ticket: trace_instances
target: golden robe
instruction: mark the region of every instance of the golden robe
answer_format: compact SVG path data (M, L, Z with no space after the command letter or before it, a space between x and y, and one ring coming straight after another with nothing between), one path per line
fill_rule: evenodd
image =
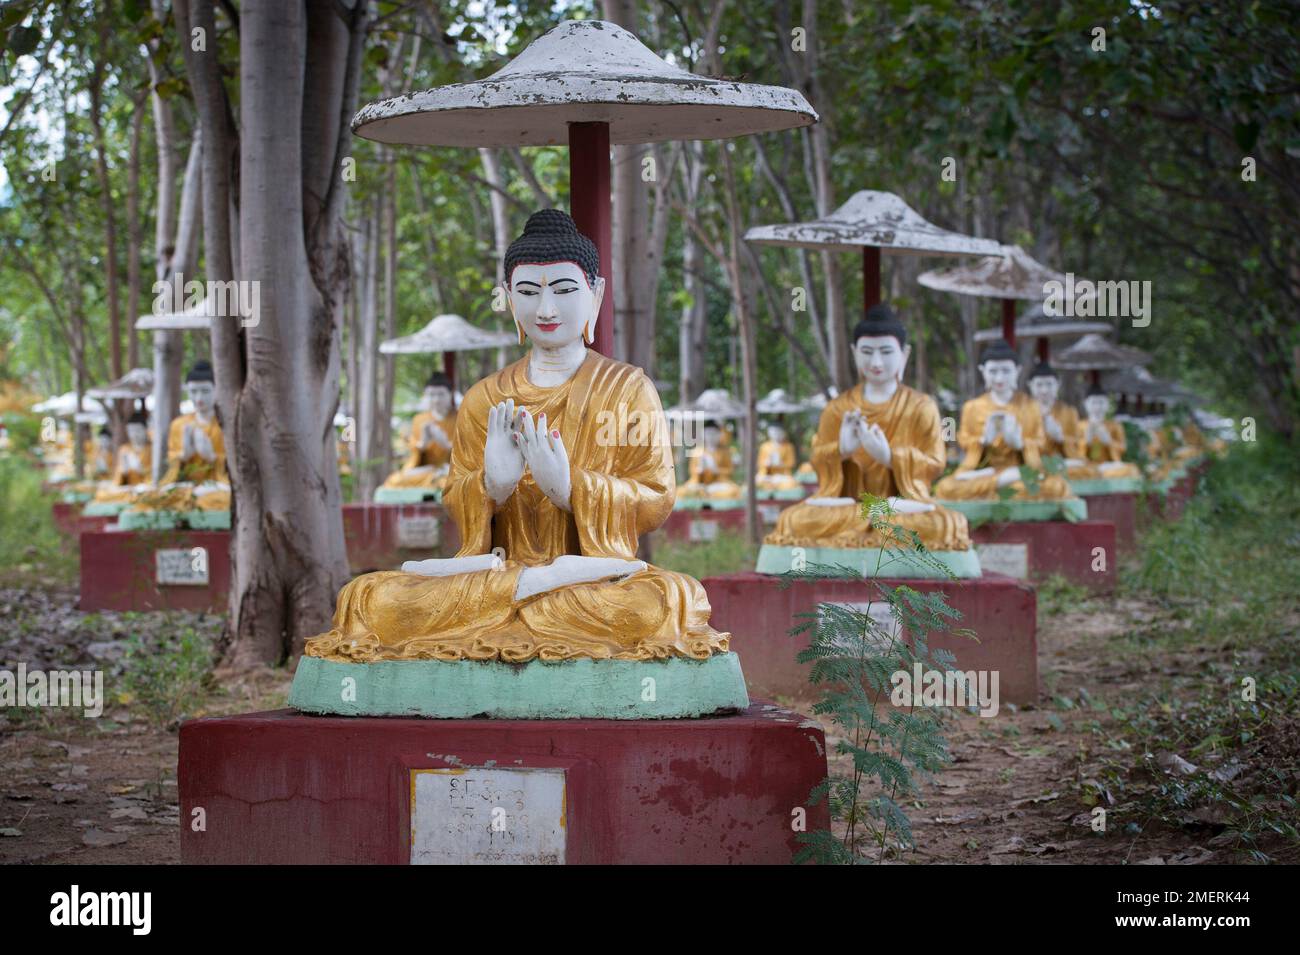
M679 489L682 497L707 497L715 499L732 499L740 497L744 491L731 479L734 467L731 449L726 445L725 433L717 448L710 450L701 445L694 448L688 453L688 481ZM706 456L712 457L712 467L707 466ZM725 485L722 487L712 487L712 485Z
M101 503L128 502L132 499L132 488L136 485L149 482L151 478L152 460L152 449L151 442L147 442L142 448L136 448L128 442L121 444L116 454L113 474L109 482L100 486L96 492L94 500ZM124 452L131 449L140 459L140 470L124 470Z
M1137 478L1142 476L1137 465L1123 462L1126 445L1126 436L1122 423L1107 419L1103 424L1109 438L1109 444L1094 439L1084 444L1088 429L1088 422L1085 418L1080 424L1078 434L1082 455L1088 463L1081 467L1070 468L1068 477L1083 480L1114 478ZM1101 463L1112 465L1104 470L1100 468ZM1124 463L1124 468L1114 467L1119 463Z
M1040 454L1045 457L1053 456L1065 459L1079 459L1084 457L1082 438L1083 432L1080 422L1080 416L1076 408L1058 399L1054 404L1050 413L1062 429L1063 439L1059 442L1047 435L1044 420L1044 439Z
M794 445L791 441L777 442L769 440L763 442L759 447L756 474L756 486L766 490L788 490L798 488L798 482L794 477L796 458Z
M946 463L938 407L929 396L900 384L888 402L868 402L860 385L832 399L822 413L813 443L812 463L818 475L817 497L850 497L856 502L864 492L881 497L896 496L919 502L931 503L930 485ZM820 506L804 501L780 512L775 530L766 537L764 543L787 546L815 546L849 548L883 547L890 542L861 516L860 505ZM970 546L967 518L958 512L937 506L931 512L893 515L889 522L917 533L930 550L967 550ZM844 418L849 411L859 411L868 423L881 426L892 450L888 469L858 447L847 460L840 455L840 429Z
M1041 470L1041 451L1046 439L1038 404L1024 392L1016 392L1005 406L998 405L988 393L966 402L962 409L958 440L964 456L955 472L940 480L933 490L939 500L998 499L998 475L1004 468L1026 466ZM1023 447L1018 450L1007 445L1001 434L987 448L982 441L988 416L996 411L1008 412L1015 416L1022 429ZM1031 496L1020 479L1008 485L1015 493L1015 499L1060 499L1072 496L1068 483L1057 475L1045 475L1039 483L1039 492ZM958 480L956 474L992 467L995 473L967 480Z
M526 357L472 386L457 417L450 477L443 501L461 531L461 557L504 551L505 568L437 578L402 572L377 572L356 578L340 592L332 631L307 641L306 654L335 660L464 659L516 662L581 658L653 659L679 656L703 659L728 649L729 636L708 626L711 610L704 588L691 577L654 567L614 580L570 585L517 600L514 595L521 570L567 555L635 559L640 536L660 527L673 509L675 486L671 452L658 393L640 369L591 352L569 382L547 389L528 381ZM571 513L556 506L540 491L527 470L506 503L497 506L485 488L483 466L489 408L509 398L560 432L571 464ZM655 422L641 442L609 440L609 422L625 420Z
M431 423L437 425L454 441L457 416L455 410L445 418L440 418L430 411L424 411L414 416L408 438L408 457L401 468L389 475L382 486L386 488L442 487L446 484L447 474L439 473L443 466L448 465L452 456L452 449L443 447L434 441L427 448L420 445L425 424ZM421 467L429 467L434 469L412 474L412 470Z
M206 482L229 483L223 434L215 416L211 416L205 424L194 414L179 416L172 421L168 433L167 452L168 468L160 480L160 487L136 496L130 509L135 512L164 510L181 511L198 509L208 511L229 511L231 506L230 491L215 491L199 496L194 495L194 485ZM216 457L210 462L197 454L182 458L184 430L187 425L192 425L205 433L211 443ZM180 486L163 489L162 485L179 484Z

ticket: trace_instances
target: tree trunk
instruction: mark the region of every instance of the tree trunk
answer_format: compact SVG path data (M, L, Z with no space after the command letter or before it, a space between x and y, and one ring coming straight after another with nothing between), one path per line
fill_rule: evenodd
M233 317L213 320L213 352L217 375L218 411L225 434L234 500L231 592L226 663L236 668L275 663L301 652L305 638L329 629L335 595L347 578L333 416L338 404L340 323L349 275L340 234L342 160L349 144L347 121L354 111L366 22L364 5L311 0L304 4L244 4L239 23L239 140L227 123L212 0L176 0L177 19L204 135L204 221L209 279L232 280L231 156L238 155L239 279L258 284L260 321L245 328ZM210 52L194 52L188 43L191 23L206 30Z

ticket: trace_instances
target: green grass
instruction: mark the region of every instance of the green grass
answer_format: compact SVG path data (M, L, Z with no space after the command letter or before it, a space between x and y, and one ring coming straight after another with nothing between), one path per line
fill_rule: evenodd
M75 544L60 535L53 521L52 506L57 497L41 491L42 475L38 466L27 460L11 456L0 458L0 578L31 575L57 579L66 582L74 579L77 559Z
M182 627L159 644L135 634L130 638L119 689L132 708L143 712L152 724L160 728L172 728L183 718L198 708L205 698L208 682L213 668L214 654L211 641L192 627Z
M698 580L709 576L740 571L752 571L756 564L758 547L749 543L741 533L720 531L717 538L711 541L657 540L654 547L654 564L662 568L686 574Z

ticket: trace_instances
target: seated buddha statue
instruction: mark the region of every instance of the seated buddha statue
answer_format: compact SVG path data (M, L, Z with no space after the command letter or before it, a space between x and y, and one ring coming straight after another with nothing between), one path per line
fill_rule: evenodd
M421 404L422 410L413 418L408 438L408 456L403 465L389 476L376 494L376 501L399 500L403 502L435 497L444 488L449 472L456 421L452 383L444 373L433 373L424 387ZM400 489L415 492L397 495L388 493Z
M1086 464L1069 470L1070 479L1091 480L1136 479L1142 476L1136 464L1124 461L1127 443L1123 424L1108 417L1110 412L1110 399L1100 387L1093 386L1084 399L1086 418L1081 424L1078 438Z
M934 496L941 501L997 501L1007 496L998 492L1009 488L1013 500L1064 500L1073 497L1068 483L1059 475L1042 473L1042 451L1047 439L1038 402L1018 389L1020 366L1017 354L1003 339L986 346L982 353L979 367L987 392L963 404L957 441L962 451L962 459L954 472L940 480L934 489ZM1021 466L1027 466L1039 472L1036 490L1031 492L1022 479Z
M795 446L789 439L784 427L779 422L770 422L766 429L766 440L759 445L755 481L758 497L780 497L799 496L801 492L800 484L794 475L796 464Z
M148 430L148 414L142 409L133 413L126 424L127 440L118 447L115 457L115 466L111 478L100 485L93 500L93 504L126 504L151 481L152 465L152 447Z
M536 211L504 256L506 290L514 322L532 346L525 357L475 384L465 396L456 418L450 473L442 501L459 528L462 547L455 558L405 562L401 570L360 575L345 586L338 597L332 630L306 642L307 656L345 662L424 659L523 662L534 660L709 658L728 649L729 635L711 628L708 597L697 580L637 560L638 540L667 520L676 494L672 455L657 389L640 369L589 350L605 288L596 247L561 210ZM655 422L653 440L609 440L608 420Z
M138 493L127 513L154 511L200 511L228 512L230 508L230 490L223 435L215 414L215 390L213 370L208 360L198 360L186 375L185 390L194 407L193 413L177 416L169 425L167 447L167 468L157 488Z
M688 481L679 489L679 498L709 502L726 501L739 501L743 494L743 488L733 480L734 461L731 448L726 440L722 427L716 420L706 419L702 426L700 443L687 453Z
M762 572L783 570L770 547L857 549L887 548L901 543L892 529L875 526L863 514L860 500L863 494L889 499L893 509L887 523L917 535L928 550L967 554L950 562L958 572L965 565L965 575L978 576L965 515L933 503L929 486L945 465L945 449L937 405L932 398L901 383L910 352L905 328L887 303L873 306L852 331L852 352L861 383L833 398L822 412L813 442L812 462L819 479L816 495L781 511L774 530L765 539L758 569Z
M1039 362L1030 372L1028 380L1028 391L1037 404L1042 420L1045 439L1039 452L1043 458L1054 457L1062 459L1068 468L1082 466L1084 462L1079 432L1080 422L1078 411L1071 405L1059 399L1060 378L1048 362Z

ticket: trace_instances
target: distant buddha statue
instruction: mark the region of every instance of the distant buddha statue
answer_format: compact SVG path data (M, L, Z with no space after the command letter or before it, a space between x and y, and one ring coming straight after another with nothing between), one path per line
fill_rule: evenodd
M734 467L732 452L721 425L716 420L706 419L701 430L701 442L687 453L688 481L679 489L679 497L687 499L705 499L717 501L736 501L742 496L743 490L732 478Z
M1086 418L1080 427L1079 440L1082 455L1086 462L1082 467L1070 469L1069 478L1084 480L1136 479L1142 476L1137 465L1124 461L1127 443L1123 424L1108 417L1110 410L1110 399L1101 388L1094 386L1084 400Z
M978 562L971 549L966 516L933 503L929 486L945 465L945 448L938 409L933 399L901 383L910 352L905 329L886 303L873 306L852 332L853 355L861 383L833 398L822 412L813 444L812 462L819 479L816 495L784 510L766 541L758 570L768 572L783 570L770 547L856 549L883 548L897 543L892 532L875 527L863 516L860 499L865 493L890 500L894 512L887 521L905 532L915 532L929 551L961 552L951 563L966 576L978 576Z
M1017 389L1021 367L1016 352L1002 339L984 348L979 366L987 392L963 404L957 441L962 451L962 459L955 471L938 482L934 489L935 497L942 501L999 501L999 489L1011 488L1013 500L1064 500L1072 497L1071 489L1063 477L1042 473L1042 451L1047 439L1038 402ZM1021 466L1026 466L1040 472L1036 491L1031 493L1022 479Z
M140 486L148 484L151 480L152 458L152 448L148 430L148 413L140 408L130 416L126 426L127 440L118 447L115 457L115 466L111 478L97 489L93 504L128 504Z
M527 356L472 386L456 417L450 475L442 501L459 527L462 548L455 558L406 562L402 571L365 574L351 581L339 594L332 631L307 641L306 655L344 662L429 659L521 662L601 658L643 660L685 657L703 660L728 649L729 635L709 627L710 607L703 587L691 577L654 567L636 558L639 538L662 525L673 506L675 487L671 450L657 389L640 369L589 350L605 289L596 248L565 213L551 208L534 213L505 254L504 266L510 306L517 328L532 344ZM609 420L654 422L653 434L616 435L610 440Z
M184 390L194 407L194 412L173 418L168 431L167 452L167 468L160 480L158 488L138 494L127 513L154 511L203 511L226 512L230 511L230 489L223 434L215 414L215 386L212 366L207 360L199 360L194 363L186 377Z
M1044 457L1057 457L1069 462L1081 463L1082 449L1079 432L1080 420L1077 410L1071 405L1059 400L1060 381L1054 369L1046 362L1040 362L1029 373L1028 390L1038 406L1042 419L1045 438L1039 453Z
M96 436L91 455L87 459L87 470L90 478L97 481L109 480L114 470L114 455L111 429L106 425L101 427Z
M770 422L766 429L766 440L759 445L755 481L757 493L761 497L799 496L801 492L800 484L795 476L796 454L794 445L789 439L784 427L778 422Z
M431 496L444 488L449 474L456 420L452 383L444 373L433 373L428 380L423 392L420 412L413 418L408 439L408 456L402 467L387 477L375 500L397 499L408 500ZM399 490L415 490L415 495L396 495L384 493Z

